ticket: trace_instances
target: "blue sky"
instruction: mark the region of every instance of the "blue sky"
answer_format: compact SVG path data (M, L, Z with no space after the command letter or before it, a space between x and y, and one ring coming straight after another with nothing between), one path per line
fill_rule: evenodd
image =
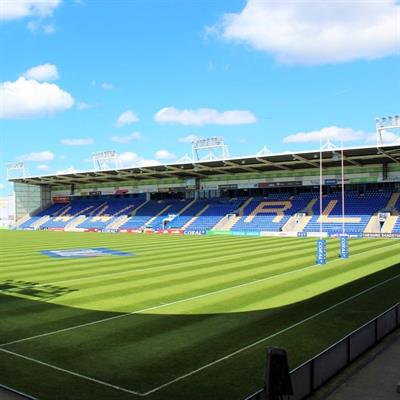
M119 152L123 165L143 165L158 162L172 162L190 152L190 139L197 137L224 136L233 156L254 154L265 145L274 152L315 148L319 146L319 136L349 145L373 143L374 121L376 116L399 114L400 99L400 5L395 0L339 2L333 1L310 2L302 1L192 1L140 0L134 1L0 0L0 44L3 55L0 68L0 196L13 190L6 182L4 163L24 160L32 176L66 170L91 169L90 156L92 152L112 149ZM395 132L387 132L387 141L398 140Z

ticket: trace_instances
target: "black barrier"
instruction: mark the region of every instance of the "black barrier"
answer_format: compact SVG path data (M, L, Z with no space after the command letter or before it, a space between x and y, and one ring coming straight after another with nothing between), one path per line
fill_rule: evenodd
M313 381L314 387L320 387L333 376L343 369L347 364L347 341L340 341L329 348L322 353L314 359L314 376Z
M294 396L289 396L290 400L301 400L312 394L316 390L326 382L342 370L358 357L382 340L386 336L400 326L400 303L398 303L329 347L319 354L294 369L290 373L294 392ZM244 400L261 400L265 398L265 389L261 389Z
M350 361L354 360L362 354L367 349L371 348L376 342L376 333L375 324L370 323L363 326L356 331L349 337L350 343Z
M11 398L11 397L16 400L37 400L37 399L26 394L16 390L4 385L0 384L0 399L4 398L3 397L7 398Z

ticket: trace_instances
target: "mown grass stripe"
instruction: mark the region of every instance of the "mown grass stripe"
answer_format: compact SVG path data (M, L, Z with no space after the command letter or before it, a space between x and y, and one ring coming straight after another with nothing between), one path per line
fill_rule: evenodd
M27 338L21 339L6 343L0 344L0 347L35 339L41 337L52 335L59 333L81 328L85 327L126 317L134 314L147 312L152 311L156 309L167 307L172 305L186 301L191 301L201 297L213 295L238 288L239 287L246 286L252 284L257 283L262 280L258 280L259 281L250 282L238 285L234 287L226 288L213 292L206 293L188 298L182 299L172 302L159 305L152 306L147 308L117 315L91 322L70 327L55 331L42 334ZM271 276L263 279L263 280L275 278ZM298 271L292 271L285 274L294 273ZM309 266L304 268L310 268Z
M21 237L20 232L0 233L0 249L7 242L7 252L0 254L0 277L20 280L20 294L1 295L0 307L2 318L0 333L4 343L120 315L125 311L163 307L134 314L129 318L118 318L109 323L88 325L84 330L76 329L11 345L6 349L126 388L133 386L142 393L215 360L261 338L278 331L337 302L398 273L399 241L350 240L350 260L338 260L338 240L327 240L329 265L293 273L215 295L169 305L164 304L240 284L306 267L315 261L315 239L128 235L110 235L40 232L29 232ZM232 398L241 398L250 391L253 378L240 382L245 370L255 377L262 369L264 354L251 350L228 364L236 376L235 388L242 387L240 394L229 385L225 366L210 368L181 384L171 385L148 396L153 400L167 398L201 400L222 391ZM346 309L349 320L344 319L342 312L332 312L332 318L317 317L315 326L320 334L312 339L320 350L334 338L333 328L342 334L349 328L391 304L400 289L399 280L394 280L384 286L388 291L379 290L380 296L368 295L365 301L370 303L367 310L360 301L351 302L354 309ZM106 247L134 252L138 256L131 259L103 258L88 260L51 260L37 253L45 246L56 249L76 247ZM306 341L299 350L295 339L288 334L283 336L296 361L312 353ZM35 367L28 365L33 385L44 400L56 397L35 378ZM54 284L55 294L59 289L62 294L45 301L39 294L47 290L46 282ZM6 382L18 381L18 376L7 366ZM48 382L57 371L41 369ZM208 391L206 382L211 376L216 391ZM84 384L68 379L75 389ZM63 288L78 290L62 295ZM301 329L302 338L313 334ZM94 400L92 393L85 393L85 399ZM196 393L186 390L195 384ZM79 281L67 281L75 278L89 278ZM100 393L95 400L106 400ZM120 275L106 276L117 271ZM29 293L30 281L34 292Z
M311 267L305 267L298 270L267 277L225 288L214 291L212 291L194 296L173 301L144 308L140 310L136 310L129 312L109 317L99 320L78 325L30 337L2 344L0 346L6 346L37 338L51 335L85 327L126 317L134 314L145 313L163 308L172 306L181 303L219 294L232 290L256 284L285 275L299 272ZM359 253L361 254L365 256L365 253ZM314 267L319 267L315 265Z
M229 354L203 366L174 379L144 393L142 395L147 396L160 390L183 379L185 379L206 369L218 364L252 348L259 345L272 338L282 334L294 328L320 316L343 304L344 304L387 283L399 278L400 274L397 275L370 287L347 298L315 314L310 316L266 337L264 337L255 342L249 344Z
M116 390L121 391L132 394L142 396L142 394L133 390L125 388L120 387L104 381L99 380L95 378L86 376L73 371L68 370L48 363L41 361L25 355L21 354L2 348L0 348L0 351L16 357L22 358L28 361L48 367L55 370L75 376L81 379L87 380L101 385L109 387Z

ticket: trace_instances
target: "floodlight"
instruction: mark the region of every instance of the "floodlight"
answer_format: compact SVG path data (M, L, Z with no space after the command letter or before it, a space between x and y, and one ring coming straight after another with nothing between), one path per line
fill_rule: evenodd
M225 159L229 157L229 150L222 137L210 137L196 140L192 142L192 153L194 161L207 160L212 160ZM208 150L208 154L204 157L201 157L201 153Z
M387 116L379 118L378 116L376 119L376 128L377 142L377 146L383 145L383 134L385 130L399 130L400 128L400 116L398 115L393 115L391 116Z
M94 170L98 170L117 169L121 167L121 165L119 157L116 151L112 150L110 150L106 151L96 152L92 154L92 158L94 166Z
M29 174L24 162L11 162L13 163L8 163L6 166L7 175L7 179L18 178L24 178Z

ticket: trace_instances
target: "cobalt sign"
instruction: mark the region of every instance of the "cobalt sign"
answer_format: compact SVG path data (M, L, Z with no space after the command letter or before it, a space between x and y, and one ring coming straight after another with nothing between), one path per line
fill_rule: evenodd
M342 235L340 237L340 257L345 259L349 257L349 251L348 240L348 236Z
M326 241L322 239L321 239L317 241L317 258L316 263L319 264L326 264Z

